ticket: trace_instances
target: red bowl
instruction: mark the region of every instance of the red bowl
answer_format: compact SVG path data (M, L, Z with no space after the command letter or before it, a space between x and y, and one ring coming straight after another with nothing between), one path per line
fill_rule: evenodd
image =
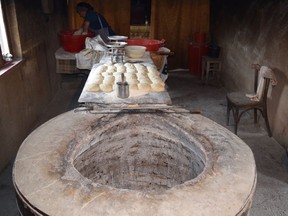
M136 38L134 39L128 39L127 41L128 45L132 45L145 46L147 51L158 51L159 48L163 46L164 46L165 40L162 39L161 41L159 40L147 39Z
M74 30L64 30L59 33L60 41L60 43L64 50L70 52L79 52L85 48L85 41L87 37L94 37L95 35L95 34L90 32L86 35L74 35L72 34L76 31Z

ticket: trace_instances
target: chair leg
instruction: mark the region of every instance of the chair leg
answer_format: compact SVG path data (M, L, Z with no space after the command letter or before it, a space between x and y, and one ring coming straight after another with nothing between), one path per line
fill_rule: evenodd
M258 123L257 122L257 110L258 109L254 108L254 124Z
M226 118L226 124L228 127L230 120L230 114L231 106L229 102L230 101L227 101L227 105Z
M237 136L238 125L239 119L239 111L236 107L234 111L233 109L234 124L234 132Z
M271 129L270 128L268 116L267 112L267 108L265 106L263 109L263 116L265 121L268 134L269 137L273 136L272 135Z
M206 69L205 60L203 56L202 59L202 66L201 70L202 69L201 77L202 83L204 81L205 73Z
M210 64L208 61L206 64L206 78L205 83L208 84L209 77L210 69Z

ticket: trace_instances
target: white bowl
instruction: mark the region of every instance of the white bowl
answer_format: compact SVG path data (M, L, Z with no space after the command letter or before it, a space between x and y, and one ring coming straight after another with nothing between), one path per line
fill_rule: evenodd
M111 36L108 36L108 39L110 40L117 41L121 41L126 40L129 38L127 36L115 35Z
M142 58L144 56L146 49L146 47L144 46L125 46L125 52L127 56L127 57L132 58Z

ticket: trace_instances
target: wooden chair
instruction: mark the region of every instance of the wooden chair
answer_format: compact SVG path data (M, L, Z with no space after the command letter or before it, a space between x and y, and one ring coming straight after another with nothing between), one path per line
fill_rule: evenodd
M209 78L209 77L212 73L215 77L215 74L218 80L219 78L219 72L221 72L222 66L222 62L221 58L212 58L208 56L203 56L202 59L202 65L201 70L202 68L202 73L201 77L202 81L208 84Z
M230 110L231 111L232 110L234 121L235 126L234 129L235 134L237 134L238 125L241 117L244 113L248 111L253 109L254 111L254 123L257 123L257 111L258 109L261 113L265 121L266 126L269 137L271 137L272 133L269 124L267 109L267 98L268 90L270 83L271 79L264 77L264 90L262 96L263 97L258 100L260 101L254 101L250 99L250 98L246 96L246 93L240 92L234 92L228 93L226 97L227 99L227 125L229 125ZM261 68L259 64L253 64L251 67L255 69L254 84L254 91L256 92L258 84L258 77L260 68Z

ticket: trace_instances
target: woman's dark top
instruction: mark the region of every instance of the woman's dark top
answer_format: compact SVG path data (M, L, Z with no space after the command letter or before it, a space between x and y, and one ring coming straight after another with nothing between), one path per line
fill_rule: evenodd
M102 23L103 28L108 27L109 33L109 35L113 35L115 34L104 17L100 14L92 10L88 10L85 19L85 21L89 21L90 22L89 29L91 31L93 31L101 29L101 25L99 21L98 17L98 15Z

